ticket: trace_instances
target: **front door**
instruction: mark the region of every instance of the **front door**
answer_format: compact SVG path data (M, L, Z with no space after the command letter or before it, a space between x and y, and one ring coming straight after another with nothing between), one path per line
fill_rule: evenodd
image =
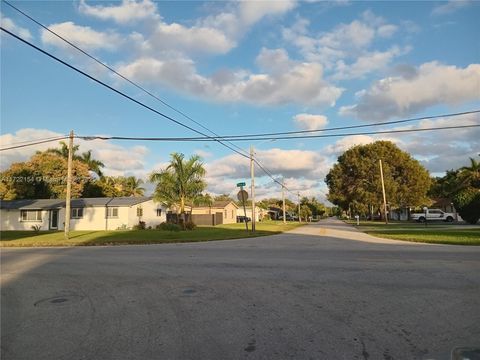
M52 230L58 229L58 220L59 210L51 210L50 213L50 229L54 229Z

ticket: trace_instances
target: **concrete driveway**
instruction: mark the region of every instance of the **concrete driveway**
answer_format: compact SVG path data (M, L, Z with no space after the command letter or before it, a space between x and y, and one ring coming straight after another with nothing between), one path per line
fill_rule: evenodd
M449 359L453 347L480 346L480 247L447 246L410 243L373 238L337 221L329 220L284 234L260 238L203 243L110 247L23 249L1 249L1 359L10 359L102 359L223 359Z

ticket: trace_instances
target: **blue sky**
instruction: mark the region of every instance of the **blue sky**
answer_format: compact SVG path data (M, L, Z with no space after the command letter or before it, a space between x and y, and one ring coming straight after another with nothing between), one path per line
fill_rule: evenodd
M316 129L480 109L480 22L480 3L466 1L440 2L314 2L275 1L249 2L156 2L144 0L119 2L69 1L58 2L34 1L11 2L17 7L201 123L218 134L233 134ZM157 136L190 136L194 134L101 87L3 33L1 39L1 145L75 131L79 135ZM419 160L435 175L468 163L468 157L477 156L480 148L480 132L475 128L405 135L351 136L340 138L267 142L256 144L258 157L277 177L284 177L291 190L322 198L326 191L323 179L338 155L351 146L381 139L392 140ZM234 194L236 181L249 177L248 162L219 145L211 143L167 143L80 141L81 150L93 149L95 155L106 164L106 174L144 176L165 165L172 151L202 155L208 170L209 192ZM2 26L143 102L193 127L200 128L109 72L49 34L2 2ZM413 123L407 127L427 127L479 123L478 114ZM1 167L26 159L36 150L52 146L48 145L3 153ZM278 196L279 189L258 169L258 196ZM250 143L238 143L245 149Z

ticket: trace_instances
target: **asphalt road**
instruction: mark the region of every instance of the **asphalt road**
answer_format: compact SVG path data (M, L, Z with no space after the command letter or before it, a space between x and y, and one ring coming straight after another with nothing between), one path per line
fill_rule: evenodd
M77 359L206 359L449 359L453 347L480 346L480 247L447 246L409 243L373 238L330 219L317 225L306 226L284 234L254 239L211 242L206 243L108 247L24 249L1 249L1 358L34 360Z

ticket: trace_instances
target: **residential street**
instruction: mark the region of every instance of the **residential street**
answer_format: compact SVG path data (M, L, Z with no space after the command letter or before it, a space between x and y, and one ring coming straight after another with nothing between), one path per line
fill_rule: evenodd
M449 359L453 348L465 346L480 346L480 247L419 244L373 238L337 220L328 219L314 225L305 226L284 234L259 238L197 243L140 246L1 249L1 358L5 360L106 359L206 359Z

